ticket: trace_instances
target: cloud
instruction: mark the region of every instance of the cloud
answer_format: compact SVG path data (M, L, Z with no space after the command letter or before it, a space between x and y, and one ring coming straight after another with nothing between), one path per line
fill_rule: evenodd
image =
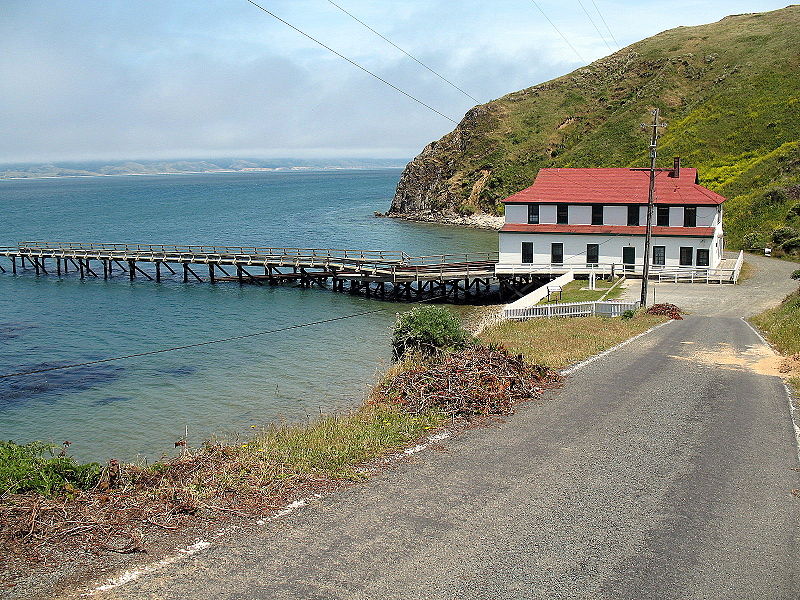
M453 124L363 73L247 3L226 1L153 3L89 0L77 3L30 2L4 2L5 17L0 24L0 115L0 162L99 158L221 156L409 156L453 128ZM526 0L379 3L357 0L336 0L482 102L559 75L581 64L552 28ZM474 103L323 0L277 0L267 4L279 14L457 121ZM594 59L608 52L589 23L557 2L539 1L586 59ZM613 3L597 2L615 15L618 40L626 42L645 35L628 26L658 8L658 3ZM670 26L667 18L656 30Z

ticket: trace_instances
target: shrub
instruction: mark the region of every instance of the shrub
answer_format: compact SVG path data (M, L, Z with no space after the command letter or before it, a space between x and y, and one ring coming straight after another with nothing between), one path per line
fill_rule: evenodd
M796 269L798 270L794 270L791 275L791 278L795 280L800 280L800 269Z
M764 198L767 204L771 205L780 204L788 200L788 196L785 190L779 188L768 191L764 194Z
M797 232L793 229L789 227L779 227L772 231L771 238L774 243L779 245L784 243L786 241L797 236Z
M71 457L55 455L54 445L37 442L21 445L8 441L0 441L0 494L34 492L50 496L66 490L91 488L97 484L102 473L102 467L97 463L79 464Z
M780 245L782 249L787 252L795 252L800 250L800 237L794 237L787 240Z
M632 319L635 315L636 311L632 309L631 309L624 311L620 317L624 320L628 320Z
M800 217L800 203L795 203L789 210L786 216L787 221L788 220Z
M399 315L393 329L392 345L395 358L400 359L409 351L415 351L427 356L435 354L440 351L464 348L473 342L473 337L463 327L457 317L445 308L430 306L423 306Z
M757 232L750 232L744 236L742 242L744 247L748 249L760 248L764 246L764 239L762 234Z

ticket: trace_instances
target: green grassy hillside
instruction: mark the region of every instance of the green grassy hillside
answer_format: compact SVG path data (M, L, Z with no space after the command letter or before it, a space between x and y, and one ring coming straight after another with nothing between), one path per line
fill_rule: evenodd
M726 196L728 245L748 244L762 244L776 228L790 228L777 237L794 240L800 250L800 113L800 5L772 12L731 16L713 24L669 30L635 44L563 77L511 94L471 110L454 131L429 146L405 168L391 212L439 211L500 213L502 198L530 185L540 167L646 166L647 162L647 133L639 128L654 107L659 107L668 125L659 144L660 166L671 166L673 154L682 156L684 166L698 167L702 184Z

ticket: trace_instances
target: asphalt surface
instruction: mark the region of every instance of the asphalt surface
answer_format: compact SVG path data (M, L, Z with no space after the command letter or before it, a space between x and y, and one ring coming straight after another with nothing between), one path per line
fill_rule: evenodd
M798 451L785 388L778 377L765 373L759 361L770 353L758 337L740 318L695 316L663 326L571 374L565 386L539 403L525 403L507 421L465 432L368 481L322 499L283 518L241 529L211 541L211 547L97 596L101 598L342 599L704 598L793 599L800 597L799 499L791 491L800 487Z
M787 295L797 289L798 285L790 276L793 271L800 268L800 263L778 260L757 255L747 254L744 259L753 268L753 277L739 285L670 283L648 282L648 305L655 303L673 303L694 314L709 316L748 316L756 314L779 303ZM621 298L638 302L641 292L641 280L630 279ZM735 258L736 254L726 252L726 258Z

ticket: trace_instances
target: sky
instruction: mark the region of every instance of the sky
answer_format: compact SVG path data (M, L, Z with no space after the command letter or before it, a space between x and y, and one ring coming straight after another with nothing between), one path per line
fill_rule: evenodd
M230 157L287 158L323 158L344 157L409 158L453 128L454 123L420 105L309 40L245 0L72 0L0 0L0 163L61 161ZM413 0L395 1L335 0L340 5L482 103L560 75L606 55L617 49L600 18L601 14L621 47L670 28L712 22L730 14L780 9L788 3L765 0L537 0ZM476 102L435 76L325 0L262 0L259 4L457 122ZM537 4L570 43L566 42L537 8Z

